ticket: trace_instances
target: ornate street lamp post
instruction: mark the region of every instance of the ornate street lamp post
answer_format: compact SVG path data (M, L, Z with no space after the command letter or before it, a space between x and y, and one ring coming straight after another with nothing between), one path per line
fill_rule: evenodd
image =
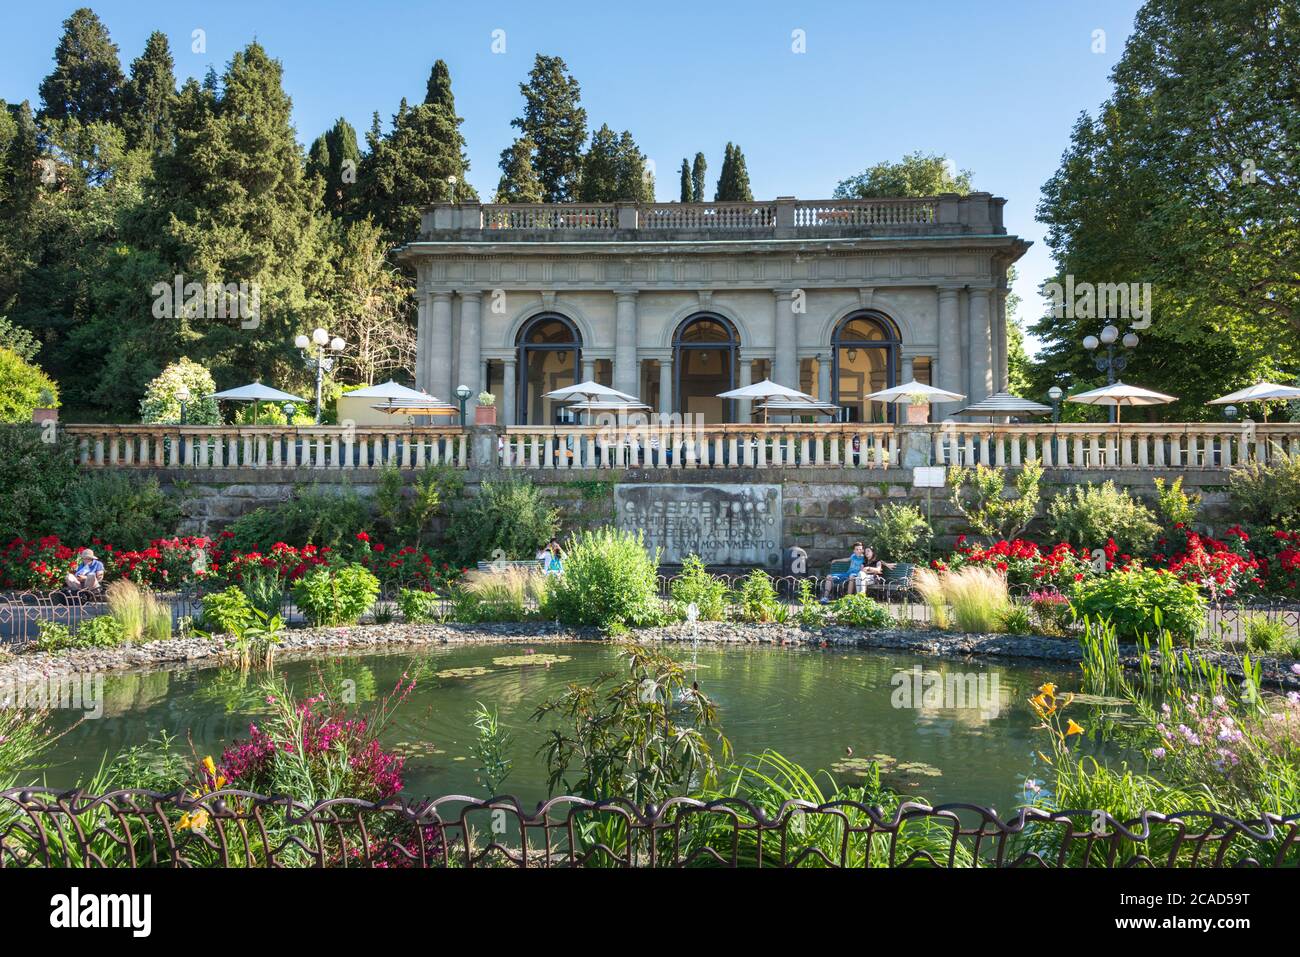
M1048 391L1048 396L1052 403L1053 410L1052 415L1054 424L1060 422L1060 403L1064 393L1062 389L1058 386L1053 385Z
M1083 341L1084 348L1090 352L1094 352L1102 345L1106 346L1106 355L1097 355L1093 363L1097 369L1107 374L1107 385L1116 383L1117 374L1125 369L1128 363L1128 357L1123 353L1116 354L1115 344L1118 340L1125 350L1132 350L1138 346L1140 339L1135 333L1129 332L1120 337L1120 330L1114 324L1107 324L1102 330L1099 336L1086 336ZM1109 406L1109 422L1117 422L1117 407Z
M326 348L336 353L341 351L345 346L344 340L337 336L332 337L324 328L316 327L309 338L306 334L299 334L295 340L295 345L306 353L309 363L314 357L315 367L315 423L320 424L321 420L323 372L332 370L335 359L324 356Z
M460 420L463 428L466 424L466 410L467 402L472 394L472 390L466 385L462 384L455 389L455 394L459 401L460 409Z

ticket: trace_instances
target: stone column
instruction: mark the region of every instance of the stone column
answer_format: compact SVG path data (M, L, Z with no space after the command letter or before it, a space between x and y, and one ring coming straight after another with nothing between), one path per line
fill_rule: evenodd
M431 294L430 316L429 390L435 397L448 402L454 400L452 377L451 352L452 317L450 292L436 292Z
M775 290L773 380L779 384L795 389L799 389L796 324L797 317L792 311L793 290Z
M517 389L517 359L513 355L503 359L503 387L502 408L500 412L501 421L506 425L516 425Z
M818 356L818 369L817 397L821 402L832 402L832 356Z
M637 349L638 339L638 292L624 290L616 292L616 315L615 350L613 376L613 387L618 390L639 397L640 383Z
M993 358L994 366L993 387L995 392L1008 389L1008 344L1005 290L1000 289L994 292L992 321L993 329Z
M752 384L752 362L741 358L738 362L738 387L745 387ZM737 422L746 423L751 422L752 402L748 399L736 400L736 414Z
M914 357L905 355L901 357L901 366L899 384L903 384L913 381L915 374Z
M427 378L428 374L427 355L430 342L428 323L429 310L427 306L427 296L422 294L417 299L417 342L414 374L417 389L427 390L428 386Z
M459 353L459 370L458 381L452 386L455 388L463 384L476 392L481 391L480 386L482 375L481 336L481 305L482 295L480 291L461 292L460 340Z
M937 373L934 384L938 387L956 393L963 393L960 342L959 313L959 288L946 286L938 288L938 344ZM940 422L948 412L958 408L954 403L940 403L935 405L934 418Z
M584 358L582 364L582 381L595 381L595 360L590 358Z
M993 335L990 312L991 290L972 287L970 291L970 343L971 403L978 402L991 395L993 382L992 341Z
M658 413L671 413L675 411L673 401L673 365L671 357L667 357L659 359L660 382L660 395Z

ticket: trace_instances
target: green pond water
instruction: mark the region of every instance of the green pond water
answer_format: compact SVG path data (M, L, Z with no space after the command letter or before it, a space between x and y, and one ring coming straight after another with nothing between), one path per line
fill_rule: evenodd
M864 760L882 754L888 782L905 793L938 802L967 801L1009 811L1024 800L1025 779L1045 776L1034 752L1045 743L1026 701L1041 682L1052 680L1064 690L1077 690L1079 674L1071 669L1030 667L990 661L953 661L863 650L761 647L716 648L673 646L670 652L695 669L700 688L718 703L721 727L739 757L771 748L811 769L834 769L839 780L853 781ZM531 719L538 704L561 693L568 682L584 682L622 666L615 648L599 642L448 646L411 652L281 663L276 670L300 693L314 692L323 678L337 688L350 681L360 703L387 693L416 660L426 665L415 692L401 705L381 740L408 758L404 778L409 796L485 795L474 773L472 717L477 701L495 708L515 740L509 756L515 764L503 790L530 802L546 798L546 767L537 753L548 726ZM61 738L49 755L49 766L29 782L68 788L89 778L105 759L164 732L177 736L184 751L188 734L198 755L216 756L266 711L256 677L218 668L112 676L105 681L103 718L82 721ZM916 668L927 674L960 675L976 699L937 698L930 678L916 679ZM520 656L531 647L538 662L545 654L567 657L552 664L497 664L493 659ZM1107 762L1117 757L1096 742L1085 739L1082 748ZM1087 726L1095 708L1076 706L1070 713ZM487 669L485 674L437 677L459 669ZM63 711L56 720L67 728L74 716Z

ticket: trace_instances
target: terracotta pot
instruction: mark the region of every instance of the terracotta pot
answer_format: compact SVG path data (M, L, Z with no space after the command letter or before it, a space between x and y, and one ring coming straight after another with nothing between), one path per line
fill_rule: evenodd
M929 417L930 407L928 403L924 404L916 405L908 403L906 421L910 424L924 424L929 422Z
M475 425L495 425L497 421L497 410L496 406L486 406L480 405L475 407Z

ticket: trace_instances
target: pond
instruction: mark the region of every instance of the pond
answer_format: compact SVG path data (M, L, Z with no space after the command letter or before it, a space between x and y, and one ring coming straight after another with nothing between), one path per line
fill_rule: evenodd
M836 769L837 779L852 782L871 756L883 756L888 782L904 793L937 802L962 801L990 805L1006 813L1023 801L1025 779L1045 776L1034 753L1046 743L1025 700L1046 680L1068 690L1078 688L1078 672L989 661L955 661L857 649L756 646L680 646L669 651L696 671L700 688L718 702L721 726L739 757L772 748L811 769ZM424 675L385 733L383 743L406 756L406 794L419 797L458 793L485 797L475 775L473 715L477 701L498 709L502 725L513 734L513 770L503 790L530 802L546 797L546 770L537 752L548 726L532 720L537 705L560 694L568 682L586 682L622 667L615 647L599 642L447 645L407 652L280 663L277 671L301 694L311 693L323 680L355 689L359 702L384 695L418 662ZM56 743L42 777L53 787L70 787L89 778L106 758L166 731L188 753L187 734L197 754L216 756L266 710L256 676L218 668L110 676L105 680L103 717L80 722ZM1107 763L1120 756L1107 746L1084 740L1082 748ZM1095 708L1077 707L1071 712L1088 728ZM76 718L64 711L56 717L62 728L74 724Z

